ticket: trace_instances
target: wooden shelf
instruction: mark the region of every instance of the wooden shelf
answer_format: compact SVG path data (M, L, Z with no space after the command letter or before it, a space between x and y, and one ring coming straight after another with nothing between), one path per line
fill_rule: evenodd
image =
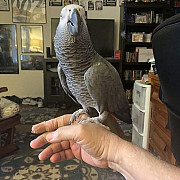
M125 45L128 46L134 46L147 47L152 46L152 43L150 42L125 42Z
M128 23L130 22L126 23L126 27L134 27L132 28L137 27L145 27L148 28L146 27L154 28L160 24L158 23L159 24L155 23Z
M58 62L57 58L55 57L51 57L53 58L49 58L43 59L47 62Z
M126 70L144 70L148 69L149 71L150 67L151 64L146 62L126 62L124 63L123 64L123 69Z
M167 4L167 2L126 2L126 8L136 8L140 9L144 8L149 9L154 9L165 8L169 8L170 6L171 5Z

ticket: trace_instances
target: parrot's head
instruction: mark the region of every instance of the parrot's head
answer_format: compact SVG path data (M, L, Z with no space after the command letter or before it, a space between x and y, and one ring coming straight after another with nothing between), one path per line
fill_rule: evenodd
M75 55L75 51L77 56L77 53L79 56L83 54L83 55L87 57L83 59L85 59L92 56L95 52L92 43L88 30L86 22L85 13L84 8L78 5L73 4L69 5L68 5L63 8L60 14L60 20L57 28L55 37L54 38L54 45L57 57L61 55L63 56L66 55L70 56L72 52L74 57Z
M84 8L78 5L72 4L70 5L68 5L63 8L60 14L60 18L59 27L58 27L60 31L64 29L64 30L68 31L70 35L75 36L77 36L81 34L83 28L87 28L85 18L85 13Z

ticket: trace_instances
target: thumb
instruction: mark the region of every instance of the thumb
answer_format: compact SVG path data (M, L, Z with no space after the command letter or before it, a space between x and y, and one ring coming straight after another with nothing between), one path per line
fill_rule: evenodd
M77 135L78 137L79 131L79 125L73 125L69 126L64 126L59 128L55 131L47 134L46 139L48 142L53 143L69 140L76 140Z

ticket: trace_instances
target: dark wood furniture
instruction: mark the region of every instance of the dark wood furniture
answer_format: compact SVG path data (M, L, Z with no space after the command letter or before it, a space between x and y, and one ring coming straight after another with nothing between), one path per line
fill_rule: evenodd
M175 158L174 157L171 151L171 136L170 131L167 127L168 121L168 114L166 106L160 101L159 96L159 90L160 84L158 76L153 74L154 73L149 73L149 77L151 78L151 90L150 109L150 127L149 146L149 150L157 155L162 159L172 164L176 164Z
M67 95L65 93L61 86L57 71L58 61L56 58L47 58L49 59L44 59L43 65L44 83L44 106L47 107L53 105L66 108L68 106L72 106L76 105L74 101Z
M151 39L146 40L145 35L151 36L150 35L156 26L158 26L160 22L170 16L168 12L170 9L170 5L166 2L168 1L158 2L148 2L136 1L138 2L132 1L125 1L121 7L121 21L121 25L120 48L122 51L122 80L125 91L130 93L132 94L133 85L135 80L140 79L143 74L147 74L149 69L150 69L150 64L146 62L138 62L138 52L137 48L152 48L152 46ZM144 15L148 17L144 23L141 23L141 21L136 21L136 19L135 14L140 15L144 14ZM133 36L134 33L141 33L142 36L143 34L143 40L133 40L132 36ZM132 99L129 99L129 102L132 103ZM141 42L136 42L139 41ZM130 97L132 96L131 94Z
M13 142L15 127L16 125L20 124L20 118L21 118L20 114L17 114L13 116L8 118L2 119L0 121L0 156L2 156L11 152L15 151L17 149L17 145ZM0 93L3 92L7 91L8 90L7 87L3 87L1 88L0 89ZM2 139L3 135L5 135L4 142L5 143L2 143ZM1 108L0 110L1 111ZM1 113L0 114L1 116Z

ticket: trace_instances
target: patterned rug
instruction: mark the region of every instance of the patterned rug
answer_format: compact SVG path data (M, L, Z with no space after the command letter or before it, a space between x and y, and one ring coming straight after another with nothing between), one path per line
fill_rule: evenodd
M32 139L36 138L36 135L30 133L30 129L26 128L28 123L31 128L31 125L46 120L53 118L56 114L58 110L57 108L49 108L25 107L21 106L21 116L22 114L21 122L22 124L20 128L21 130L16 132L15 137L15 141L20 149L0 159L0 180L43 180L59 180L57 179L64 180L125 180L125 178L119 173L110 169L103 169L91 166L85 163L78 160L70 160L57 163L53 164L49 160L41 161L38 160L38 155L43 149L34 150L30 148L29 143Z
M22 125L23 124L31 124L31 125L39 123L50 119L55 117L59 109L57 108L38 108L37 106L21 105L20 107L21 121L20 119Z

